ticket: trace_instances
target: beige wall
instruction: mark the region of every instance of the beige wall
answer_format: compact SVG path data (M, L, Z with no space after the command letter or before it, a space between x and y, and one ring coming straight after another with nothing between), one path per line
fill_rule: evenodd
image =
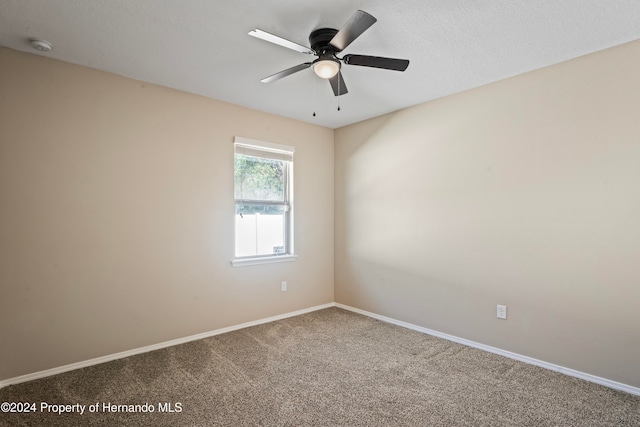
M0 380L326 303L333 302L333 131L327 129L45 58L0 48ZM297 262L233 268L233 135L295 146L296 233ZM288 280L288 292L280 292L280 281Z
M340 129L335 132L336 256L336 301L359 308L616 381L640 388L640 83L640 42L635 42ZM496 304L508 305L508 321L496 319Z

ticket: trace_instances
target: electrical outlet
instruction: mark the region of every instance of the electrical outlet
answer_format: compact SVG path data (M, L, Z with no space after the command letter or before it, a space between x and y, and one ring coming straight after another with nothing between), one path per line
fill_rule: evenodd
M287 291L287 283L286 281L282 281L281 284L281 290L282 292Z
M504 319L506 320L507 318L507 306L501 305L497 305L497 318Z

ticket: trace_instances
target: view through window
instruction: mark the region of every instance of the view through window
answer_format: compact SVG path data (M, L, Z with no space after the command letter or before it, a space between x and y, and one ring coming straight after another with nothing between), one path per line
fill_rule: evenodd
M291 235L292 212L291 197L291 183L293 163L293 149L273 144L262 146L236 142L234 160L234 186L236 213L235 218L235 258L276 256L292 254Z

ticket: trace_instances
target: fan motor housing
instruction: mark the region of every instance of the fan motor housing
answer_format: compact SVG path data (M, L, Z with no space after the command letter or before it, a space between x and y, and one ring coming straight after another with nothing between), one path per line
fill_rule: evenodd
M311 32L309 38L309 42L311 46L312 50L318 54L329 51L334 52L339 52L336 48L330 45L329 43L338 32L338 29L326 28L321 28Z

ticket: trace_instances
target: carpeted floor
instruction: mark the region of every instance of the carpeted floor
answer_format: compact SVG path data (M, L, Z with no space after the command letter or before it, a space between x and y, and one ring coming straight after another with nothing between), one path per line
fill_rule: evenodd
M0 425L82 425L289 426L597 426L640 426L640 401L639 397L389 324L337 308L328 309L246 329L1 389L0 402L36 402L38 412L26 414L0 413ZM86 405L84 414L72 413L61 414L40 412L42 402L50 404ZM155 412L140 412L146 407L106 407L110 405L142 405L148 403ZM131 414L126 409L139 410Z

